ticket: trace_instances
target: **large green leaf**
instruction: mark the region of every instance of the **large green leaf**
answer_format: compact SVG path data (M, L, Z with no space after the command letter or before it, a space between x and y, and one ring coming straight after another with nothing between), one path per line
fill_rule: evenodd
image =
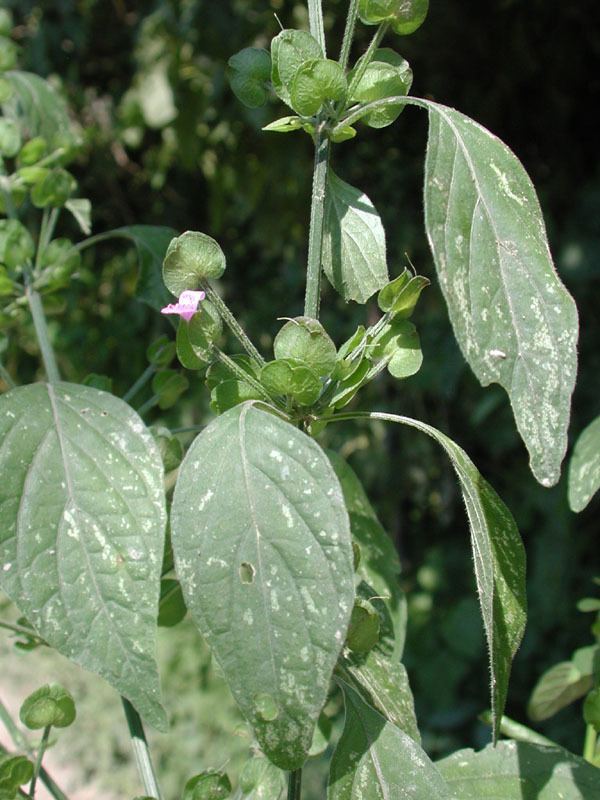
M12 97L4 104L3 109L6 115L19 121L24 134L28 137L42 136L51 148L66 144L73 139L66 105L62 99L47 81L32 73L16 70L4 73L3 77L8 80L13 89Z
M341 682L345 699L346 715L344 729L331 763L327 800L450 800L451 795L443 779L424 751L411 737L389 722L361 698L348 684Z
M167 717L160 703L158 677L154 654L161 565L166 517L162 465L155 441L135 412L120 399L90 387L61 383L55 385L35 384L16 389L0 397L0 468L3 478L0 488L0 586L50 645L80 665L102 676L132 703L151 724L165 730Z
M500 742L494 747L490 745L482 751L477 753L470 749L461 750L435 764L454 795L462 800L559 800L591 800L600 796L600 771L582 759L559 747L551 747L509 740Z
M498 735L500 722L505 704L511 664L522 638L526 620L525 553L516 524L510 512L489 484L485 481L464 451L453 441L433 427L408 417L378 412L352 412L337 414L331 421L364 418L376 419L408 425L426 433L443 447L450 459L459 480L469 520L475 573L484 627L488 644L491 676L491 695L494 736Z
M582 511L588 504L600 487L600 415L586 427L577 440L571 459L569 467L569 504L572 510L576 512Z
M560 474L560 465L566 449L571 395L575 384L578 325L576 306L556 273L550 255L540 206L533 185L521 164L507 146L480 125L451 108L428 102L430 125L425 178L425 218L428 237L457 339L468 363L484 386L498 382L508 393L520 433L529 451L532 472L545 487L556 483Z
M394 627L394 650L395 658L401 658L404 646L406 630L406 600L399 583L401 565L394 543L381 524L357 476L348 463L338 454L333 451L328 451L328 456L340 482L350 519L352 537L360 549L360 559L357 571L358 575L375 590L375 594L384 599L389 611Z
M253 725L262 749L280 768L295 769L303 763L311 744L314 727L327 695L331 675L345 637L354 597L353 558L348 518L339 483L324 453L311 438L277 417L245 402L221 415L198 436L181 465L172 507L171 528L176 567L188 608L215 655L241 709Z
M366 195L342 180L329 168L327 180L322 255L323 268L331 284L345 299L364 303L377 291L389 282L386 258L385 234L380 217L372 203Z

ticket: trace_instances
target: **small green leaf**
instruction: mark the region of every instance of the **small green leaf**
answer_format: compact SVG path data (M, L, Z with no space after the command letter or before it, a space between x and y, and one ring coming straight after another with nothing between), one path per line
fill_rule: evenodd
M297 317L287 321L275 337L273 348L276 359L292 359L302 362L321 377L329 376L335 367L336 359L336 350L335 345L319 321L306 317Z
M343 644L354 597L353 559L348 520L339 483L323 452L311 438L279 418L246 403L219 416L195 439L180 469L171 512L172 542L177 572L190 613L209 644L242 711L253 726L261 747L273 762L285 769L295 769L304 762L312 741L314 727L327 695L329 680ZM268 706L265 720L266 694L274 701ZM223 592L227 592L228 602L222 603Z
M577 440L570 460L568 482L569 505L573 511L579 512L586 508L592 498L600 487L600 415L586 427Z
M414 275L406 268L400 275L381 289L378 295L378 304L381 310L403 318L409 318L412 314L423 289L430 285L430 281L425 277L418 275Z
M240 380L232 378L221 382L214 387L211 392L211 408L217 414L222 414L234 407L244 402L252 400L262 400L264 399L258 390L250 384Z
M410 35L421 26L427 16L429 4L429 0L359 0L359 15L362 22L368 25L378 25L384 22L388 22L394 32L400 35Z
M31 781L34 769L33 764L23 755L2 754L0 751L0 798L4 799L5 797L10 799L17 798L19 787Z
M600 611L600 599L596 598L582 598L577 604L577 609L581 612L585 613L594 612Z
M35 252L35 244L27 228L19 221L15 219L0 219L0 263L4 264L10 269L16 269L25 265L33 256Z
M173 627L183 620L186 615L187 611L180 584L177 580L166 578L161 581L161 592L158 619L158 627Z
M271 72L271 58L269 53L263 49L250 47L242 50L231 57L228 62L228 77L232 90L238 99L245 105L251 108L256 108L265 104L268 98L269 87Z
M283 796L285 785L284 773L267 759L261 756L256 756L245 763L240 775L240 788L242 792L242 800L280 800Z
M376 51L358 83L353 90L350 101L365 104L389 97L408 95L412 84L413 74L407 61L391 49L384 48ZM383 128L393 123L404 109L404 103L394 105L388 105L366 114L360 119L372 128ZM348 80L351 85L354 73L361 67L362 59L359 59L355 68L348 76Z
M357 133L356 129L351 126L338 127L335 131L331 131L329 135L332 142L339 143L350 140L356 137Z
M302 128L302 120L296 116L285 116L270 123L262 128L263 131L285 133L296 131Z
M159 397L158 404L160 409L165 410L172 407L177 402L179 398L189 387L189 382L186 377L177 371L164 369L158 372L154 377L152 383L152 391Z
M271 42L272 71L271 78L275 92L286 104L291 106L291 100L290 91L294 77L298 71L305 63L318 59L322 59L324 54L318 42L308 32L290 29L282 30Z
M9 158L13 158L19 151L21 147L21 136L18 124L14 121L10 119L0 118L0 155Z
M435 764L449 787L449 796L462 800L534 800L590 800L600 793L600 775L597 769L582 759L561 748L507 740L487 747L478 753L470 749L460 750Z
M137 298L155 310L159 310L172 300L164 285L162 277L162 265L166 250L175 233L173 229L165 226L133 225L116 229L111 233L116 237L126 238L136 246L139 264L139 274L135 293Z
M24 143L18 155L18 162L19 166L30 166L35 164L48 154L48 143L42 136L37 136Z
M397 316L380 331L367 346L366 356L376 362L383 360L387 362L387 369L393 377L400 379L412 376L420 369L423 359L419 337L415 327L410 321Z
M205 349L192 347L189 337L189 326L187 321L181 319L178 325L176 337L176 349L178 359L182 366L190 370L204 370L206 366L212 362L215 356L212 347Z
M549 718L565 707L586 694L593 687L593 679L590 673L583 675L572 661L558 663L544 673L533 690L528 706L528 716L534 721L541 721Z
M92 229L91 218L92 207L90 199L82 198L71 198L65 203L65 207L72 215L76 221L81 231L85 236L90 235Z
M301 406L312 406L317 400L322 390L322 384L317 374L302 362L295 359L279 359L268 363L261 370L260 380L267 391L273 395L286 395L297 401Z
M384 798L405 798L409 800L449 800L451 795L445 782L426 754L416 742L399 728L389 722L362 699L360 695L345 682L339 681L344 693L346 712L344 728L332 759L328 787L327 800L380 800Z
M428 237L457 340L468 363L484 386L498 382L508 393L518 429L529 452L532 472L543 486L556 484L566 448L571 396L576 377L578 324L576 305L556 274L550 255L542 214L535 190L525 170L507 146L480 125L451 108L419 100L429 110L430 124L425 175L425 212Z
M353 653L365 654L372 650L379 640L381 624L379 614L370 602L360 597L355 601L346 638L346 645Z
M1 523L0 528L0 586L48 643L73 661L105 678L116 690L128 698L147 721L164 731L167 721L160 700L158 674L154 656L157 609L166 515L162 465L155 443L138 415L119 398L91 388L62 382L54 385L36 384L17 388L0 396L0 472L9 478L0 484Z
M75 705L72 695L64 688L57 684L43 685L27 697L21 706L19 714L21 722L28 728L32 730L40 729L50 726L61 728L68 727L74 722L76 715Z
M334 288L346 299L364 304L372 294L383 287L389 280L387 269L385 235L381 220L375 208L367 196L342 180L329 168L325 206L324 231L322 259L324 271Z
M232 789L231 783L228 777L225 773L212 771L207 771L195 776L187 781L181 800L225 800L231 795Z
M33 186L31 193L32 203L38 208L59 208L65 205L76 188L76 181L70 173L63 169L54 169L49 171L41 181Z
M315 59L304 64L298 69L291 84L290 91L291 106L299 115L308 117L314 116L322 107L325 102L338 102L345 98L348 86L343 69L336 61L325 59Z
M199 306L197 311L187 323L188 329L188 338L192 346L195 351L201 350L204 352L209 353L222 335L223 327L223 322L216 307L209 300L203 300Z
M148 347L146 351L146 357L150 363L158 367L166 367L171 363L176 353L175 343L166 335L162 335L152 342Z
M220 246L211 236L195 231L188 231L173 239L169 245L164 261L163 270L163 278L165 284L171 293L178 297L186 290L196 290L204 280L219 278L225 270L226 262L224 254Z

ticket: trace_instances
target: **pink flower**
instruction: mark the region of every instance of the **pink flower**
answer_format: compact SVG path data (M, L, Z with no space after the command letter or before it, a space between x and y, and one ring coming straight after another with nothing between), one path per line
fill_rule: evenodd
M160 310L162 314L176 314L188 322L197 311L199 303L205 299L205 292L199 291L186 290L180 295L177 303L168 305Z

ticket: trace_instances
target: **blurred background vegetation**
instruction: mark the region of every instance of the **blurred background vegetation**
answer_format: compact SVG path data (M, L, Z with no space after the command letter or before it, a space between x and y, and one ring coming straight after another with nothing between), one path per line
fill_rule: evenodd
M21 67L50 78L68 100L85 146L73 168L83 196L92 199L94 233L137 222L206 231L220 242L229 260L221 288L228 303L266 354L279 324L275 318L302 312L312 155L308 136L265 134L260 127L287 112L275 102L253 112L239 105L223 76L228 57L246 45L267 46L280 27L308 26L305 4L290 0L12 0L2 4L14 11ZM414 36L389 42L409 60L415 74L413 93L456 107L496 133L518 154L538 189L558 270L577 302L581 317L580 372L572 414L572 439L600 412L599 390L600 177L597 129L589 117L600 100L600 29L596 2L547 0L449 0L431 3L429 20ZM420 374L401 384L384 375L361 396L359 405L416 416L441 428L462 445L511 508L522 532L529 558L529 626L514 667L507 714L525 722L527 697L543 670L590 641L589 618L575 610L578 598L593 593L592 576L598 574L597 499L578 517L567 509L565 479L550 491L535 484L504 393L497 386L482 390L464 363L454 341L424 235L421 192L427 116L409 108L395 125L380 132L363 127L357 140L335 147L335 171L369 195L384 218L392 276L410 261L433 281L415 314L426 360ZM322 443L342 450L361 477L400 553L410 613L405 659L411 677L426 748L435 758L461 746L480 746L490 735L476 717L488 704L486 655L477 607L464 509L450 466L435 444L415 432L356 425L325 432ZM108 242L85 256L84 266L50 319L63 375L76 382L91 372L113 376L115 392L122 394L145 368L147 343L170 328L163 318L132 299L136 273L135 253ZM240 720L198 637L186 623L160 639L165 694L177 724L171 737L153 737L170 796L175 796L188 775L231 758L234 769L249 743L233 733ZM88 777L98 772L108 790L137 792L120 726L97 683L74 677L83 705L68 751ZM376 308L346 305L326 286L321 317L334 339L340 344ZM189 372L190 387L177 411L149 411L147 421L197 425L209 417L207 393L201 379ZM12 337L4 364L22 382L35 379L40 371L33 339L27 329ZM578 707L571 707L538 728L579 754L584 732ZM45 669L43 679L61 679L65 661L48 654L43 661L10 650L4 636L0 656L16 672ZM341 41L346 0L324 0L329 50L335 55ZM359 26L354 56L365 50L372 31ZM322 796L318 768L311 780L315 799ZM66 224L61 235L76 235Z

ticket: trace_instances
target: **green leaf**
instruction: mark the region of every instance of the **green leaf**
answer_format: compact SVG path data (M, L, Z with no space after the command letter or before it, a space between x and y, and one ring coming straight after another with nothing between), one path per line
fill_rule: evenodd
M586 508L591 499L600 487L600 415L584 429L577 440L569 464L568 487L569 505L573 511L579 512Z
M164 731L167 717L160 703L158 677L154 655L159 586L166 516L162 464L154 441L135 412L120 399L88 387L60 383L55 385L35 384L13 390L0 397L0 471L6 478L0 486L0 564L0 585L43 638L65 656L105 678L115 689L128 698L147 721Z
M226 800L231 794L232 788L231 783L228 777L225 773L212 771L207 771L195 776L187 781L183 793L182 800Z
M28 728L32 730L40 729L50 726L61 728L68 727L75 721L76 711L73 698L67 690L58 684L43 685L27 697L21 706L19 714L21 722Z
M263 131L285 133L296 131L302 128L302 120L296 116L285 116L270 123L262 128Z
M139 275L135 293L137 298L155 310L159 310L171 301L171 297L164 285L162 277L162 267L164 256L171 241L177 232L170 227L145 225L134 225L116 229L110 233L116 237L121 237L129 240L136 246L139 264Z
M373 293L382 288L389 280L387 269L385 235L381 220L371 201L366 195L345 182L329 169L327 178L322 259L324 271L334 288L346 299L364 304Z
M533 185L521 164L506 145L473 120L448 107L428 102L430 125L425 178L425 209L427 233L455 333L463 354L483 386L498 382L508 393L519 431L529 451L531 470L543 486L555 485L560 475L560 465L566 449L571 396L575 382L578 324L576 307L554 269L548 247L542 214Z
M593 687L593 679L591 673L583 674L572 661L558 663L544 673L534 688L528 706L528 716L534 721L540 721L549 718L565 707L586 694Z
M165 410L174 406L180 397L189 387L189 381L184 375L174 370L169 370L165 369L157 372L152 381L152 389L154 394L158 396L158 404L160 409Z
M415 327L412 323L400 317L396 317L389 322L373 339L366 348L367 357L377 362L382 360L386 361L388 370L393 377L400 379L410 377L420 370L423 359L419 337Z
M232 408L244 402L251 400L262 400L263 398L256 388L244 381L233 379L229 379L218 384L211 392L211 409L217 414L222 414Z
M173 501L171 522L176 568L189 610L220 665L238 704L253 726L261 747L274 763L287 770L301 766L311 745L314 727L327 695L329 679L344 640L354 597L353 557L348 519L338 481L325 455L312 439L280 419L247 403L223 414L195 439L181 467Z
M65 204L65 208L73 215L81 231L85 235L90 235L92 229L91 220L91 214L92 208L90 199L80 198L74 198L68 200Z
M362 22L368 25L373 25L388 22L394 32L400 35L409 35L419 28L427 16L429 4L429 0L359 0L359 15Z
M389 97L407 95L412 84L413 74L407 61L389 48L383 48L376 51L359 81L352 91L350 102L367 103ZM391 104L365 115L360 119L372 128L383 128L393 123L404 109L404 104L400 103L395 105ZM356 70L361 69L362 57L348 77L350 85Z
M419 275L414 275L406 268L400 275L381 289L378 295L378 304L381 310L403 318L409 318L412 314L422 291L431 283L428 279Z
M21 135L18 124L14 120L8 119L0 118L0 155L9 158L13 158L19 151L21 147Z
M335 346L322 324L318 320L302 316L288 320L275 337L273 348L276 359L293 359L302 362L322 378L331 374L335 366L337 354Z
M535 800L589 800L600 795L600 771L582 759L559 747L552 747L508 740L499 742L495 747L490 745L478 753L470 749L461 750L435 764L446 781L453 797L464 800Z
M9 82L13 89L12 97L4 103L3 110L6 116L19 122L24 138L43 137L48 143L50 148L54 149L65 144L70 145L74 140L71 129L67 108L63 100L54 90L47 81L32 73L14 70L4 73L3 77Z
M159 627L173 627L183 620L186 615L187 611L180 584L177 580L171 579L163 579L161 582L161 591L158 620Z
M168 428L161 426L152 426L149 429L158 447L163 464L165 473L172 471L178 467L183 458L183 447L180 441Z
M434 765L421 748L412 738L387 720L365 702L356 691L344 682L340 681L344 694L346 714L343 732L332 758L327 796L328 800L376 800L401 798L405 800L448 800L451 796L447 786Z
M271 72L271 58L269 53L263 49L248 47L229 58L228 65L228 77L232 90L238 99L245 105L251 108L256 108L265 104L268 98Z
M526 621L525 553L519 533L511 513L462 449L453 441L433 427L408 417L378 412L353 412L338 415L337 420L367 418L404 424L424 432L440 444L448 455L459 480L471 530L471 541L479 599L488 646L491 677L491 693L494 739L498 736L500 722L505 704L511 663L521 641Z
M300 361L292 359L280 359L267 363L262 369L260 379L266 390L274 395L286 395L297 401L300 405L309 406L315 403L321 393L322 387L321 381L316 373Z
M308 32L297 30L287 29L282 31L272 40L271 45L272 68L271 79L275 92L287 105L291 106L290 90L294 78L299 69L306 63L318 59L322 59L324 54L318 42Z
M227 266L225 256L220 246L212 237L197 231L188 231L170 241L164 260L163 271L164 283L171 293L178 297L186 290L196 290L203 281L209 279L219 279Z
M344 71L340 65L335 61L327 59L315 59L302 65L296 72L290 88L290 97L292 108L302 116L310 117L317 114L326 101L337 102L343 100L346 96L348 86Z
M9 797L17 797L19 787L30 782L33 775L34 768L32 763L23 755L2 754L0 751L0 798Z
M269 760L261 756L256 756L245 763L240 775L240 788L242 793L241 800L280 800L285 790L285 781L283 772L272 764Z

